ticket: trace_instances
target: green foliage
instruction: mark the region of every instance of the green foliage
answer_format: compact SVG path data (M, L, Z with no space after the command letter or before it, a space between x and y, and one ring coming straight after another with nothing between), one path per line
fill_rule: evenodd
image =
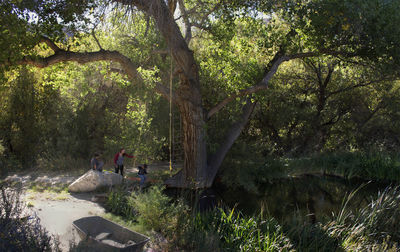
M179 228L177 225L179 215L185 212L184 206L178 203L173 203L169 197L163 194L161 186L153 186L146 192L136 192L132 193L128 201L130 206L131 206L137 211L138 215L138 222L148 229L167 234L171 234Z
M75 158L68 154L62 155L64 154L60 154L60 156L52 156L46 155L38 157L37 161L36 162L36 167L41 170L46 171L62 171L66 172L71 171L71 169L75 170L76 171L84 171L88 170L90 166L88 160L84 159Z
M367 206L354 212L348 209L342 210L342 214L338 216L324 226L327 234L336 239L341 239L342 245L345 248L352 251L362 249L367 249L371 251L397 251L399 246L399 233L396 224L399 220L400 216L399 203L399 187L392 188L388 187L383 192L379 193L377 198L371 201L371 203Z
M234 210L217 209L204 213L191 212L182 202L172 203L172 199L164 195L160 186L150 188L147 192L139 193L135 192L128 197L128 204L136 208L140 225L133 228L142 227L146 230L154 230L162 233L167 238L171 249L183 249L193 251L351 251L367 249L373 251L396 251L399 246L398 241L400 235L396 226L400 218L398 188L387 188L375 199L368 205L358 210L351 210L345 203L339 213L335 215L325 223L310 223L302 216L295 214L291 220L280 225L275 219L270 217L264 218L244 215ZM353 192L347 200L352 202ZM119 195L127 196L126 192ZM125 221L130 219L124 217Z
M308 158L293 159L292 161L289 161L289 169L294 173L301 173L301 171L316 172L320 172L328 174L339 175L349 178L358 177L366 179L381 180L399 181L400 175L399 157L397 155L384 152L374 151L367 151L363 152L350 152L326 153L315 155Z
M300 176L304 174L325 174L329 175L340 176L346 179L359 178L364 180L385 181L397 182L400 181L400 158L397 153L376 150L347 152L327 152L296 158L290 158L269 156L263 158L256 154L254 148L239 146L235 146L229 155L228 155L223 167L222 181L226 186L233 187L240 187L249 192L258 193L261 187L282 178L286 178L294 176Z
M228 211L220 209L216 209L213 211L195 215L191 220L186 231L186 245L189 250L198 251L204 251L204 249L212 250L233 251L293 251L291 243L285 236L280 225L273 218L264 220L254 217L250 217L244 216L234 210Z
M286 235L294 245L292 246L296 248L300 251L331 251L333 252L338 251L342 251L341 242L339 238L335 237L331 237L324 229L321 223L313 224L310 223L303 218L297 215L291 222L285 224L283 229Z
M40 40L42 35L50 37L56 41L65 41L79 30L87 29L90 19L88 14L91 9L96 7L96 1L84 1L86 2L76 1L61 2L55 1L19 1L13 0L11 1L2 1L0 4L0 11L1 15L0 24L0 29L1 33L0 40L0 62L8 64L18 62L22 57L31 52L35 45ZM93 12L91 17L96 16ZM1 64L2 69L5 67Z
M117 187L112 189L108 192L107 199L105 206L106 210L114 214L121 216L126 219L129 220L134 220L136 217L136 212L135 210L129 202L129 193L127 192L125 187L121 186L122 187Z
M2 157L5 151L5 147L3 145L2 141L0 141L0 157Z

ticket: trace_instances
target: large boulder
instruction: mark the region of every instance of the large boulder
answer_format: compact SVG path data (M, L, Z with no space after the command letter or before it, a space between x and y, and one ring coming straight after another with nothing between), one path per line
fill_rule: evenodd
M111 186L121 184L123 180L123 176L119 174L112 172L103 172L104 184L104 186Z
M122 183L123 177L120 175L115 173L109 172L101 172L93 170L91 170L86 173L80 177L71 184L69 185L68 190L71 192L90 192L104 186L110 186L117 185Z

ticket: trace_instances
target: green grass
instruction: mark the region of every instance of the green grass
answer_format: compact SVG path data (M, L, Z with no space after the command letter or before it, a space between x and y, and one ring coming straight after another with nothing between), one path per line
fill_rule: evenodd
M204 214L197 214L192 223L192 226L189 233L192 239L192 245L194 249L199 242L207 242L206 239L209 239L210 234L214 234L215 237L219 237L218 243L214 243L215 248L208 248L224 251L293 251L293 246L290 240L286 237L280 224L273 218L262 219L258 217L250 216L245 216L240 213L233 210L228 211L220 209Z
M257 193L260 185L271 183L273 180L299 176L306 174L315 174L339 176L346 179L359 178L366 180L393 182L400 182L400 154L377 151L359 151L357 152L343 152L321 153L299 158L287 158L265 157L264 160L250 161L245 159L241 160L227 160L229 166L223 170L222 180L225 185L233 187L242 187L251 192Z
M149 230L144 227L136 221L134 220L129 220L126 218L122 217L122 216L111 213L106 213L101 216L104 217L104 218L119 224L120 225L137 232L149 234Z
M400 181L400 157L395 154L376 151L371 151L369 152L347 152L327 153L317 154L309 157L287 160L287 174L294 175L304 173L312 173L314 172L341 176L347 178L352 178L357 177L375 180L383 180Z
M28 189L34 192L40 192L59 193L63 193L68 194L68 185L66 184L60 184L52 185L48 183L34 182L33 182L29 184Z

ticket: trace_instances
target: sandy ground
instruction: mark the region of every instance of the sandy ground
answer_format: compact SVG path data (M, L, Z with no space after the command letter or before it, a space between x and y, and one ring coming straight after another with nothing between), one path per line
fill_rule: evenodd
M74 175L61 175L51 174L43 175L35 173L25 174L8 176L5 180L11 182L19 182L22 186L24 190L22 196L28 208L27 210L28 214L36 214L40 219L41 225L52 235L58 237L62 251L69 251L70 242L79 243L79 237L72 225L73 221L84 217L96 215L101 215L105 213L104 207L97 203L98 199L98 194L94 193L69 193L62 191L59 193L46 191L42 192L29 190L29 185L33 183L51 188L53 186L67 186L80 176Z
M79 238L77 234L73 229L72 222L80 218L95 215L101 215L105 213L104 208L90 199L95 199L94 194L78 194L74 195L64 194L42 193L33 193L31 192L24 195L27 203L32 205L31 210L35 212L40 219L42 226L51 234L58 236L62 250L67 252L71 241L79 242Z
M71 241L79 242L79 238L77 234L73 229L72 222L80 218L95 215L101 215L105 213L104 207L97 203L98 198L98 194L92 193L80 193L72 194L64 192L59 193L49 192L35 192L31 190L25 190L23 196L27 205L30 206L28 211L36 213L40 220L42 225L49 233L58 237L63 251L68 251L69 246ZM76 174L72 175L52 173L53 174L42 174L35 172L30 172L22 174L15 174L5 179L11 182L20 182L25 189L28 189L28 185L33 182L37 184L52 186L68 185L80 176ZM165 164L155 164L149 166L148 171L150 173L158 171L168 170L169 166ZM127 167L126 172L136 174L138 170L134 167ZM149 248L147 251L156 251Z

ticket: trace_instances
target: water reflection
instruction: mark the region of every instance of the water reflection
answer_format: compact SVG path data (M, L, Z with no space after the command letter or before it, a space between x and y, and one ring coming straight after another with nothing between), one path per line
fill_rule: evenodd
M358 188L360 188L347 205L350 209L355 209L360 208L366 205L374 198L376 198L378 191L381 191L389 185L388 183L369 182L361 179L353 179L349 180L334 176L320 175L301 175L301 176L275 180L259 186L259 193L251 193L241 188L227 188L220 184L216 185L214 189L222 202L230 207L234 207L246 214L259 214L262 212L274 217L279 220L287 220L293 216L296 212L303 216L309 216L311 222L320 221L333 213L337 214L350 193Z

